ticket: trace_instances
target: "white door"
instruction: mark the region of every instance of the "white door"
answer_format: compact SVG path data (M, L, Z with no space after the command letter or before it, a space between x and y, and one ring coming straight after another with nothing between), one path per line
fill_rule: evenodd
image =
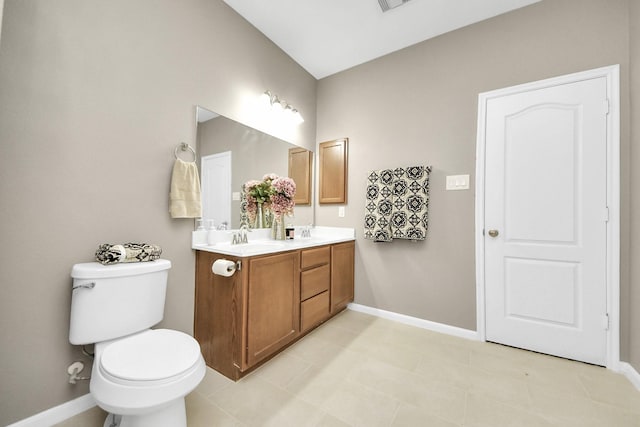
M211 155L203 156L201 162L202 175L201 184L202 190L203 220L214 219L216 226L226 223L230 228L231 224L231 152L228 151Z
M605 76L487 99L486 107L484 217L485 332L487 340L605 366L607 358L607 115L607 82Z

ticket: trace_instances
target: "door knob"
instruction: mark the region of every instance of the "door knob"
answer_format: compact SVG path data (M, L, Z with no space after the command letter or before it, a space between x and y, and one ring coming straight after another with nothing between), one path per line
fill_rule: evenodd
M494 237L494 238L498 236L499 235L499 231L494 229L492 229L488 231L489 236Z

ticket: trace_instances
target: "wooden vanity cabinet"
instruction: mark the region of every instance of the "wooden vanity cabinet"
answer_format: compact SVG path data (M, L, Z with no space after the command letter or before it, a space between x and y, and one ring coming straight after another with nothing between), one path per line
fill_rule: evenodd
M194 334L201 347L202 353L208 366L235 380L239 379L245 371L278 351L298 336L300 303L299 284L299 252L295 251L249 258L240 258L197 250L196 261L196 278ZM213 262L220 258L242 262L241 270L229 277L214 275L211 269Z
M233 380L237 380L299 338L346 307L353 298L353 278L354 242L343 243L257 256L241 258L204 251L196 251L196 277L194 334L201 347L207 365ZM220 258L241 262L241 269L229 277L214 275L211 270L213 262Z

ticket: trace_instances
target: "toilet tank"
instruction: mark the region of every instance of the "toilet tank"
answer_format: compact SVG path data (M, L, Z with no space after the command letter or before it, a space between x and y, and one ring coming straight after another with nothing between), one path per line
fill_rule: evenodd
M77 345L95 343L125 336L151 327L163 319L168 271L172 265L169 260L160 259L148 262L103 265L96 262L75 264L70 275L73 279L69 339L70 343Z

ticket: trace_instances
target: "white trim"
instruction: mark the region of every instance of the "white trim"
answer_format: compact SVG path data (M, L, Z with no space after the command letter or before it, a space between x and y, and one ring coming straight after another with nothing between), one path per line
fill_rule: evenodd
M619 372L622 374L640 391L640 373L633 368L633 366L626 362L619 362Z
M96 406L96 402L91 394L86 394L80 397L44 411L12 424L6 427L48 427L66 420L72 417L88 410Z
M476 212L475 216L476 256L477 325L479 340L486 340L485 320L484 263L484 231L485 147L486 104L490 99L507 95L595 78L605 77L607 82L607 93L609 101L610 111L607 117L607 200L610 216L607 226L607 309L610 321L610 326L607 332L607 344L606 367L613 370L619 370L620 358L620 257L619 249L620 241L620 99L619 64L524 84L479 94L477 134L476 163Z
M351 303L346 307L351 310L368 314L382 318L425 329L440 333L446 334L458 337L477 341L479 338L477 332L470 330L418 318L393 312L383 310L354 303Z

